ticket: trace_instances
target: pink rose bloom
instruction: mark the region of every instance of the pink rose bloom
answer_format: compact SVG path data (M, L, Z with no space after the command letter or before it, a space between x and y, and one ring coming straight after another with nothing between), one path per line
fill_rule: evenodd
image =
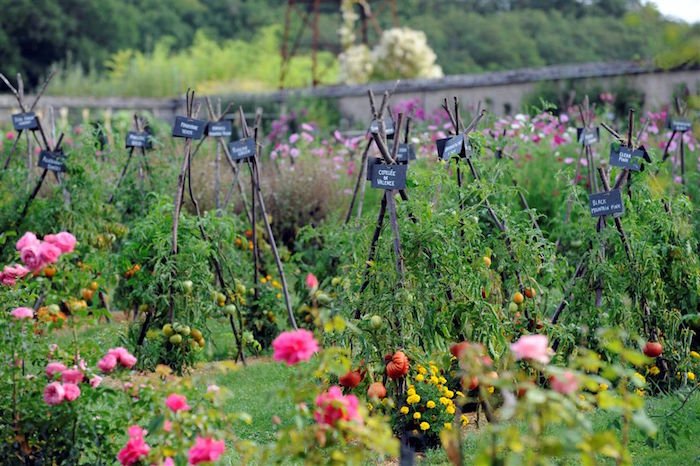
M81 393L80 389L77 384L71 383L64 383L63 386L65 396L65 400L71 402L78 398Z
M553 375L550 379L550 383L553 390L557 392L565 395L570 394L574 392L578 389L578 382L577 378L572 372L567 371L560 375Z
M347 421L353 420L362 421L357 409L359 402L356 396L352 395L344 396L340 387L336 386L331 386L328 391L318 395L315 402L318 409L314 412L314 417L317 423L333 426L340 420Z
M121 465L126 466L130 466L135 464L146 457L150 451L150 447L145 442L143 437L146 433L139 426L132 426L129 430L129 439L123 449L118 453L117 458Z
M527 359L536 361L547 365L551 359L553 352L548 346L548 338L544 335L539 335L522 335L517 342L510 344L510 350L514 353L516 360Z
M59 362L51 362L47 364L47 365L45 370L46 374L49 379L54 379L55 374L60 374L66 370L66 366Z
M172 428L172 423L171 421L166 419L164 422L163 426L163 430L168 433L171 432Z
M44 235L44 241L48 243L52 244L60 249L62 253L68 253L73 251L75 247L76 241L75 236L70 233L66 232L59 232L61 233L50 235Z
M96 388L100 385L103 379L101 376L97 375L96 375L92 377L89 382L91 386L91 387Z
M129 368L133 367L137 363L137 358L130 354L126 348L120 347L109 349L106 355L114 357L117 362L124 367Z
M36 271L42 268L45 264L41 258L41 243L36 243L24 247L20 252L20 257L23 263L32 271Z
M223 453L225 449L225 442L222 440L215 440L211 438L198 437L196 437L194 446L188 451L188 460L189 464L194 465L204 462L213 462L219 459L219 458Z
M32 319L34 317L34 313L33 309L25 307L19 307L14 309L11 313L12 317L13 317L18 320L28 319Z
M310 273L308 273L305 280L306 285L310 290L314 290L318 288L319 284L319 282L317 278L314 274Z
M97 364L98 368L105 373L109 373L113 371L117 364L117 360L115 356L109 353L103 357Z
M16 250L20 251L28 246L34 245L38 245L40 242L36 236L33 232L26 232L18 241L16 244Z
M6 135L5 135L8 140L13 140L15 136L13 132L9 131L11 132L7 132Z
M165 403L168 408L173 412L184 411L190 410L191 408L187 403L186 397L178 394L170 394L167 398Z
M0 283L7 286L11 286L15 285L16 281L26 275L30 272L27 268L19 264L15 264L11 266L5 266L2 272L0 272Z
M39 252L42 262L47 263L53 263L57 262L61 254L61 249L54 245L46 242L42 242L39 246Z
M78 369L72 368L74 369L67 369L62 372L61 377L61 381L65 384L69 383L72 384L79 384L84 379L84 374Z
M60 382L52 382L46 386L43 395L44 401L49 405L57 405L64 401L65 396L65 392L64 388Z
M289 366L294 365L300 362L309 360L313 354L319 350L318 344L314 338L313 333L304 329L299 330L283 332L272 342L274 354L272 358L276 361L284 361Z

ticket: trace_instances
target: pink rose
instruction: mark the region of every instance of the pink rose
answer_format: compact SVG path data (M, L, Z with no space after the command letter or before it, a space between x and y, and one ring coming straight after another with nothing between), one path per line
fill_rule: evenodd
M178 394L170 394L167 398L165 402L166 406L173 412L184 411L190 410L191 408L187 403L186 397Z
M574 374L569 371L565 371L562 375L553 375L550 379L550 383L553 390L557 392L565 395L570 394L574 392L578 389L578 382L577 378Z
M72 384L79 384L84 379L84 374L78 369L67 369L62 372L61 377L61 381L65 384L69 383Z
M29 273L29 269L19 264L15 264L11 266L5 266L2 272L0 272L0 281L3 285L12 286L16 283L16 280L23 277Z
M115 356L109 353L103 357L97 364L98 368L105 373L109 373L113 371L117 364L117 360Z
M198 437L196 437L194 446L188 451L188 458L189 464L194 465L204 462L214 462L222 455L225 449L225 444L223 440L215 440L211 438Z
M312 291L317 289L319 285L319 282L317 278L314 274L310 273L308 273L305 280L306 286Z
M103 379L102 377L98 375L94 375L89 381L91 387L95 388L99 387Z
M168 433L172 431L172 423L171 421L166 419L164 422L163 426L163 430Z
M553 352L548 346L548 338L544 335L534 335L522 335L519 340L509 346L514 355L516 360L527 359L536 361L547 365L551 359Z
M41 252L40 243L36 243L24 247L20 252L20 256L23 263L32 271L36 271L41 269L45 264L41 258Z
M57 405L64 401L65 396L65 392L64 388L60 382L52 382L47 385L44 391L43 396L45 402L49 405Z
M120 347L109 349L107 354L114 356L121 366L128 368L132 367L137 363L137 358L130 354L126 348Z
M318 395L315 401L317 409L314 414L314 418L318 423L333 426L340 420L347 421L353 420L362 421L358 410L358 406L359 402L356 396L352 395L343 396L341 387L335 386L331 386L328 391Z
M121 465L126 466L130 466L135 464L146 457L150 451L150 447L146 443L144 439L145 431L138 426L133 426L128 429L129 435L129 439L121 451L119 451L117 458Z
M44 236L44 241L53 245L59 248L62 253L68 253L73 251L76 244L76 240L75 236L70 233L66 232L61 232L57 234L50 234Z
M53 263L57 262L61 254L61 249L54 245L46 242L42 242L39 246L39 251L40 257L42 262L47 263Z
M80 389L77 384L71 383L63 383L63 387L65 395L65 400L71 402L78 398L81 393Z
M53 379L56 374L60 374L67 369L65 365L59 362L51 362L47 364L45 371L47 376L50 380Z
M168 457L164 459L163 466L175 466L174 460L172 458Z
M33 232L27 232L16 242L16 250L20 251L28 246L34 245L38 245L40 242L36 236Z
M25 307L19 307L14 309L11 313L12 317L13 317L18 320L28 319L32 319L34 317L34 313L33 309Z
M6 133L5 137L9 140L13 140L15 136L13 132L10 131Z
M294 365L300 362L309 360L313 354L319 350L318 344L314 338L313 333L304 329L300 329L293 331L283 332L272 342L274 354L272 358L276 361L284 361L288 365Z

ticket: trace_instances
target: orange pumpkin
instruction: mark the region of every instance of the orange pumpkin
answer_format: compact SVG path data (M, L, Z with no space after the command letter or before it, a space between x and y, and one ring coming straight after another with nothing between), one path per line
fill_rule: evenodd
M369 387L367 393L368 397L371 398L382 399L386 397L387 393L386 389L382 382L373 382Z
M339 384L344 387L351 389L359 385L363 378L363 374L358 370L353 370L355 371L350 371L344 375L339 378Z
M396 351L393 355L389 356L386 366L386 371L388 376L393 380L399 379L407 374L409 369L409 362L407 356L401 351ZM384 360L387 360L386 356Z

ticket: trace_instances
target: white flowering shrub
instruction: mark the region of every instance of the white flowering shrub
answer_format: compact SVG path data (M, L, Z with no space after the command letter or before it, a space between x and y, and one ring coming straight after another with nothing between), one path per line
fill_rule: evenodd
M340 81L347 84L360 84L368 82L374 69L372 57L372 52L365 44L351 46L339 55L340 69Z

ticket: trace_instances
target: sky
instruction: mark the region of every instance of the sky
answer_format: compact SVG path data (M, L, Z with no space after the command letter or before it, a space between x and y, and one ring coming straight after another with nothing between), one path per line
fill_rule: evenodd
M651 3L655 4L660 12L664 15L684 20L691 23L700 21L700 0L647 0L647 3Z

